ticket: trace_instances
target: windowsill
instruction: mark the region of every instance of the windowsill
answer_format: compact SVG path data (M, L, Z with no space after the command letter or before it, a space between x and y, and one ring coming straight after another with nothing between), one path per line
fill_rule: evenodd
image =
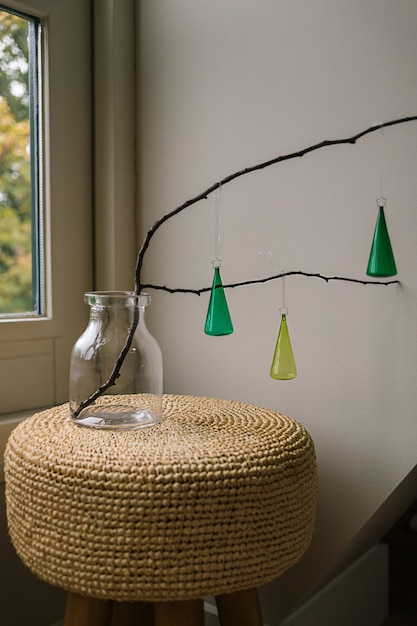
M22 421L42 409L28 409L30 410L21 411L1 416L0 421L0 483L4 481L4 453L7 441L13 429Z

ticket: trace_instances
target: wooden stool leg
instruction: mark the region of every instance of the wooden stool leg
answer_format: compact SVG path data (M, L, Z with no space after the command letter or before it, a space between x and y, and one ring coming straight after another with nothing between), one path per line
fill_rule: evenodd
M191 601L158 602L154 604L154 608L155 626L204 626L204 615L203 600L189 600Z
M216 596L216 600L219 616L220 626L263 626L260 606L256 589L252 588L247 590Z
M153 619L153 603L137 602L113 602L113 610L111 626L153 626L154 622Z
M92 598L75 593L69 591L67 598L64 626L110 626L111 622L112 608L112 602L104 600Z

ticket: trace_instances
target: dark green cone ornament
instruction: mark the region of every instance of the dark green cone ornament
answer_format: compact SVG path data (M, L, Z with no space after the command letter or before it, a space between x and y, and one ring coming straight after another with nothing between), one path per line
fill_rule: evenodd
M204 331L207 335L218 336L227 335L233 333L233 327L221 279L219 267L215 267L210 299L209 304Z
M379 210L367 269L367 276L384 277L393 276L397 274L397 270L386 222L383 206L379 206Z

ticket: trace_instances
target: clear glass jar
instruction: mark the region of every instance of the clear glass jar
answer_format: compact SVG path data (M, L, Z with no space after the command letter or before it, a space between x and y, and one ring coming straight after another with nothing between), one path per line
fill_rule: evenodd
M74 345L71 356L70 375L70 411L72 419L79 425L98 428L117 429L132 429L153 425L161 419L162 410L163 367L161 351L158 344L147 328L145 322L145 308L150 304L150 294L136 295L130 292L115 291L113 292L90 292L85 294L84 300L90 307L90 318L87 328ZM123 352L126 352L119 371L115 369ZM131 336L130 329L137 322L135 332ZM129 337L131 341L130 345L126 344Z

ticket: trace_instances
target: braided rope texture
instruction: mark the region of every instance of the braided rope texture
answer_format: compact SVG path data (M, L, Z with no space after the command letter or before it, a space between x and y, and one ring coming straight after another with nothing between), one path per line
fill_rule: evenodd
M314 445L307 431L296 421L271 410L238 402L187 396L164 395L163 418L159 424L135 431L107 431L80 427L71 421L67 404L40 412L23 422L12 432L6 448L5 463L7 513L10 537L20 558L39 577L56 586L93 597L125 601L161 601L194 599L258 586L275 578L297 562L309 546L314 528L317 493L317 472Z

